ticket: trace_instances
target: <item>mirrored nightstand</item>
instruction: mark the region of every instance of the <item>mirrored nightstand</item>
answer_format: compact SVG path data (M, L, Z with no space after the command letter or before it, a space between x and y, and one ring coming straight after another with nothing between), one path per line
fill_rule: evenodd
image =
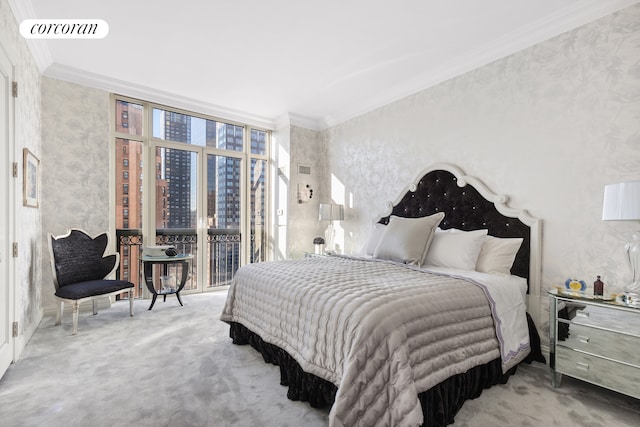
M548 292L550 300L550 365L552 372L552 384L555 388L560 386L562 375L568 375L640 399L640 306L630 305L616 301L612 296L597 297L576 292L565 292L559 288Z

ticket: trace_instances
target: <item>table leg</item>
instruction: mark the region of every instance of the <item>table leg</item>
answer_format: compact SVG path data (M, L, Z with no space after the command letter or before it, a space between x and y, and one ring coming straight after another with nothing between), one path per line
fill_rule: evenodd
M156 301L159 292L155 289L153 281L153 270L152 268L154 264L162 264L165 269L164 273L167 274L167 265L168 261L165 260L159 261L154 261L146 260L141 262L143 263L144 278L147 288L152 295L152 301L148 310L152 309ZM178 262L181 266L181 275L180 282L176 284L176 288L175 293L181 306L184 306L179 293L185 286L188 276L190 261L188 260L181 260L179 261L169 261L171 263ZM166 302L167 291L164 290L159 293L163 296L163 301Z
M158 295L154 293L152 296L152 301L150 306L148 310L151 310L153 307L156 301L157 296Z

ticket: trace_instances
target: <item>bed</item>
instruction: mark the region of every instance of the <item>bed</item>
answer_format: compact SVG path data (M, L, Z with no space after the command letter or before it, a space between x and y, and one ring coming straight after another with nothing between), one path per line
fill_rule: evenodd
M230 335L235 344L250 344L262 354L266 362L278 365L290 399L307 401L314 407L330 406L329 426L442 426L450 424L465 400L479 396L483 389L507 381L521 362L544 361L534 323L526 311L526 294L539 294L540 221L524 211L507 207L508 197L491 192L482 182L449 163L428 167L395 203L389 203L386 212L374 227L359 256L332 256L251 264L238 269L220 319L230 324Z

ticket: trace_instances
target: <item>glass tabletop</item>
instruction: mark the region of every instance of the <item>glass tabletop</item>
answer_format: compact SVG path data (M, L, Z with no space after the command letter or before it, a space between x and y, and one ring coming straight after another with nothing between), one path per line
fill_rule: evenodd
M189 260L193 258L193 255L189 254L178 254L175 256L165 256L167 255L159 256L154 256L144 255L139 259L142 261L180 261Z
M582 292L568 289L563 286L556 286L548 291L548 294L571 299L601 303L616 306L636 309L640 310L640 295L632 293L606 293L603 295L594 295L586 292Z

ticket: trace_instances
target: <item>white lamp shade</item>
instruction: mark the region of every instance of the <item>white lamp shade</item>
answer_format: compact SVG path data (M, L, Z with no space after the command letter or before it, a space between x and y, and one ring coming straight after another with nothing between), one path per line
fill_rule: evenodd
M605 185L602 220L640 220L640 181L632 181L615 184Z
M319 215L319 220L340 221L344 220L344 206L337 204L320 204Z

